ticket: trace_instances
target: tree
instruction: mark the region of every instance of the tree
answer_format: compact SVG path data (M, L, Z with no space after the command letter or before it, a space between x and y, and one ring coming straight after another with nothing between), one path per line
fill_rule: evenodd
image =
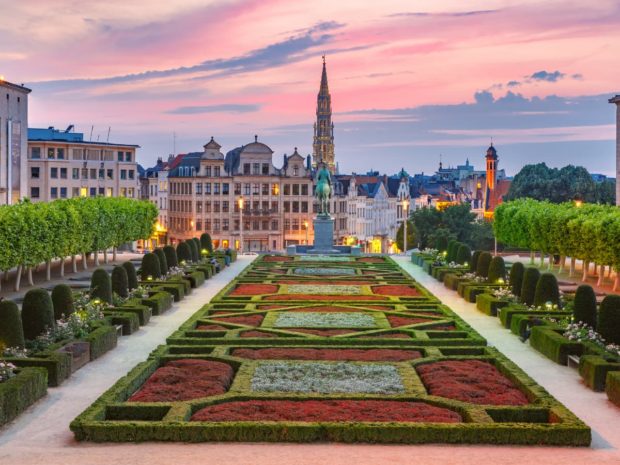
M413 211L410 218L410 219L417 233L416 241L421 249L434 246L431 237L434 232L439 228L442 223L442 212L434 208L421 208Z
M417 236L415 227L411 221L408 221L407 226L407 248L408 250L412 249L416 247L416 240ZM399 250L404 250L403 236L404 234L404 221L400 226L397 232L396 237L396 243Z

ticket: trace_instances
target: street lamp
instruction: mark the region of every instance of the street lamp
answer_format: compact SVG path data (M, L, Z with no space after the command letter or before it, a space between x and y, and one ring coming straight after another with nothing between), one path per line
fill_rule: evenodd
M404 249L404 253L406 256L407 246L407 232L408 212L408 208L409 202L407 199L403 199L402 204L403 204L404 224L404 234L403 239Z
M243 217L244 199L241 195L238 199L238 205L240 213L240 242L239 251L241 255L243 252Z
M305 244L308 245L308 227L309 225L308 220L304 220L305 234Z

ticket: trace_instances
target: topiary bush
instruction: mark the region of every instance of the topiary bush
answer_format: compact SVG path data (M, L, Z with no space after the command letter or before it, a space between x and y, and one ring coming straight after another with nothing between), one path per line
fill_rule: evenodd
M105 269L99 268L94 271L91 278L91 298L97 298L103 301L112 304L112 289L111 280L109 275Z
M200 245L201 249L206 249L209 253L213 253L213 247L212 240L211 236L207 233L203 233L200 237Z
M129 281L127 272L124 266L117 266L113 268L111 276L112 289L119 297L125 298L129 296Z
M159 279L161 276L161 272L160 263L158 257L153 253L148 253L143 256L141 267L141 280L148 280L150 276L152 279Z
M505 280L506 275L505 264L504 259L500 256L496 256L491 259L488 270L488 278L491 283L497 283L499 279Z
M165 255L167 263L169 269L178 266L178 262L177 253L174 247L169 245L168 245L163 248L163 251Z
M524 274L525 270L524 264L520 262L516 262L511 266L509 280L512 294L516 296L520 296L522 287L523 279Z
M448 244L448 237L444 236L438 236L436 239L435 243L435 247L438 251L442 252L447 250Z
M24 333L22 323L18 306L12 301L8 300L0 301L0 347L8 348L9 347L16 347L23 348L25 344Z
M135 267L132 262L128 261L122 264L122 266L125 270L127 275L128 283L128 290L132 290L138 287L138 282L137 275Z
M191 249L188 243L184 242L182 242L177 245L176 252L178 258L179 264L183 261L188 262L192 261L192 254Z
M470 261L470 266L469 271L472 272L476 272L477 268L477 264L479 259L480 254L483 253L479 250L477 250L473 252L472 257Z
M47 291L43 289L36 288L28 291L25 295L23 300L21 316L24 338L28 340L33 340L45 332L47 328L55 328L56 324L54 317L54 312L52 299Z
M488 277L489 267L492 259L492 255L488 252L483 252L479 255L476 267L476 275L486 278Z
M560 303L560 297L557 279L552 273L543 273L538 280L535 291L534 300L534 306L544 306L547 302L558 306Z
M620 344L620 295L607 295L601 303L598 321L598 331L608 344Z
M199 239L197 238L193 238L190 240L194 243L194 247L196 252L196 257L195 255L196 260L194 261L200 261L201 257L202 257L201 250L201 244Z
M529 267L524 271L522 286L520 294L520 302L528 306L532 306L534 302L534 298L538 281L540 277L540 273L538 269L533 267Z
M158 248L154 250L154 252L157 257L159 261L161 274L164 275L168 273L169 266L165 254L161 248Z
M459 245L460 244L458 242L454 240L450 240L448 244L447 250L446 259L448 263L455 261L456 249Z
M465 265L469 264L472 257L471 250L466 244L461 244L458 249L455 260L458 264Z
M63 316L67 317L74 312L74 308L73 293L71 288L64 284L59 284L53 288L51 295L52 303L53 301L54 316L55 320L61 319Z
M576 291L574 299L573 317L575 322L582 322L594 328L597 328L597 305L595 292L591 286L583 284L579 286Z

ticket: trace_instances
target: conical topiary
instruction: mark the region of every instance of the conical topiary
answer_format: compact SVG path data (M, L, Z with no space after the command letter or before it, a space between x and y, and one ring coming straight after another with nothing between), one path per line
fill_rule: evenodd
M461 244L458 249L456 256L456 260L455 261L459 264L464 265L468 265L471 259L471 249L465 244Z
M95 299L99 299L104 302L112 304L112 289L110 277L106 270L99 268L94 271L91 278L91 298Z
M111 276L112 289L114 293L123 298L129 297L129 292L128 275L126 269L122 266L117 266L113 268Z
M469 271L475 273L477 269L477 265L479 258L480 254L483 253L479 250L477 250L473 252L472 257L470 261L470 266Z
M200 243L201 249L205 249L209 253L213 253L213 247L212 240L211 236L207 233L203 233L200 237Z
M489 265L488 272L488 276L489 282L493 283L497 283L501 280L504 281L506 276L505 265L504 259L500 256L494 256Z
M450 240L448 243L446 258L447 262L451 262L455 261L456 249L459 245L457 241L455 240Z
M597 321L597 305L595 292L591 286L583 284L579 286L576 291L574 299L574 306L573 311L574 321L584 323L596 329Z
M543 306L547 304L558 305L560 304L560 297L557 279L552 273L543 273L540 277L537 283L535 292L534 301L534 306Z
M620 295L607 295L601 303L598 322L598 331L608 344L620 344Z
M533 305L536 288L538 281L540 277L540 273L538 269L533 267L529 267L524 271L522 286L520 294L520 302L528 306Z
M148 253L143 256L141 267L141 278L144 282L144 280L155 279L160 279L161 275L160 263L158 257L153 253Z
M183 261L187 262L191 262L192 260L192 253L189 244L185 242L182 242L177 245L176 251L179 263L180 265Z
M25 344L23 327L18 306L12 301L8 300L0 301L0 346L5 348L14 347L23 348Z
M74 312L73 292L70 287L64 284L59 284L53 288L51 295L52 303L53 301L54 317L57 321L63 317L67 317Z
M448 244L448 237L443 235L437 237L435 243L435 247L439 252L443 252L447 250Z
M128 283L128 290L132 290L138 287L138 281L137 276L136 269L133 263L129 261L122 263L122 266L125 270L127 275Z
M193 242L195 251L196 252L195 256L195 260L196 262L200 261L202 256L201 249L201 244L199 239L197 238L192 238L191 241Z
M52 299L46 290L37 288L30 290L25 294L23 302L21 315L24 337L28 340L33 340L45 332L49 328L55 328L55 323L53 305Z
M199 246L194 239L190 239L187 241L190 248L193 262L198 262L200 259L200 250Z
M476 275L486 278L488 277L489 267L492 259L492 255L488 252L482 252L478 258L476 270Z
M169 268L176 267L178 266L178 260L176 251L173 246L168 245L163 248L163 251L166 257L167 264Z
M516 262L511 266L509 280L512 294L516 296L520 296L523 281L523 277L525 270L524 264L520 262Z
M169 264L168 266L167 261L165 254L161 248L159 248L154 250L154 252L158 259L160 264L160 271L162 275L164 275L168 273Z

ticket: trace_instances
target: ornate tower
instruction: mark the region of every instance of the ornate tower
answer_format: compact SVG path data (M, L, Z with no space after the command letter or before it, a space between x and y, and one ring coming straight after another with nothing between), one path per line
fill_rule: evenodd
M324 162L331 173L335 174L334 135L334 126L332 121L331 97L329 92L325 59L323 55L323 64L320 88L317 99L316 121L314 125L313 154L313 167L316 169L321 162Z
M497 175L497 168L498 158L496 149L493 146L492 142L486 153L486 179L485 202L484 213L485 217L492 217L495 204L495 191Z

